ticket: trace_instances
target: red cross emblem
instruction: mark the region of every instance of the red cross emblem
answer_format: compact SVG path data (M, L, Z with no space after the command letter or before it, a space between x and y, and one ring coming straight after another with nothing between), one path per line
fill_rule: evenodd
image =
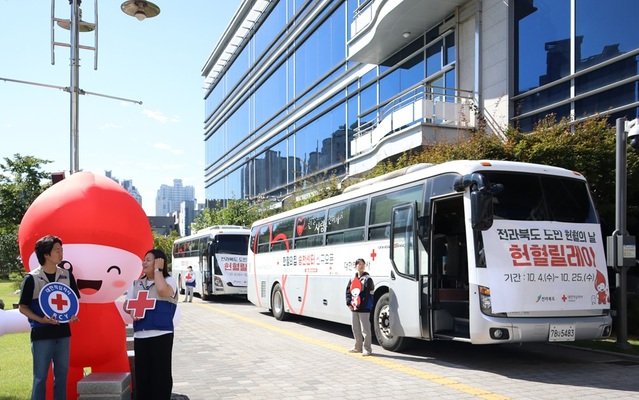
M372 261L374 261L376 256L377 256L377 252L376 254L375 249L373 249L371 254L370 255L372 259Z
M65 308L64 307L68 305L68 301L63 298L61 293L57 293L55 297L49 301L57 308L57 311L61 311Z
M127 307L128 311L134 310L133 318L144 318L147 309L154 309L156 304L156 299L148 297L150 291L146 290L142 290L137 293L137 298L128 300Z

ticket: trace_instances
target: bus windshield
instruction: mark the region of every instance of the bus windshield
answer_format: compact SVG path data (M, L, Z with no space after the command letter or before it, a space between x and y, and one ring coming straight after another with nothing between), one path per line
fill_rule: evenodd
M584 181L555 176L511 173L507 172L486 171L482 172L492 184L503 184L503 190L494 195L494 215L495 219L568 222L577 223L598 223L597 216L590 197L587 185Z
M249 237L244 235L222 235L216 235L216 244L215 249L216 253L221 254L225 254L246 255L247 250L248 246L248 241Z

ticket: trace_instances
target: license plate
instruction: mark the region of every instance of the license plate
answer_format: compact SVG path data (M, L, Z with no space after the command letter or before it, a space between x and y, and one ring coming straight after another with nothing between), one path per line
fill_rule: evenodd
M549 342L570 341L575 341L575 325L550 325L549 336Z

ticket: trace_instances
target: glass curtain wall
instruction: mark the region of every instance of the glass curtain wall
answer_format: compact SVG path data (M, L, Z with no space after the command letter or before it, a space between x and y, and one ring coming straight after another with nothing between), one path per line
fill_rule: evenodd
M515 34L515 71L514 124L524 131L531 131L535 124L549 114L555 114L557 121L563 117L578 119L595 114L608 114L612 120L620 117L637 118L638 86L637 55L639 48L639 38L633 23L639 12L639 2L634 0L527 0L514 2Z
M455 89L455 36L452 30L440 35L439 24L354 82L351 76L362 65L347 62L347 41L354 11L358 5L357 0L328 2L320 11L316 2L285 0L273 6L232 63L215 82L205 101L206 118L210 125L205 136L206 182L206 196L209 201L236 198L281 197L315 180L344 175L354 131L361 123L377 119L384 107L400 94L428 83L451 91ZM293 43L282 44L309 13L316 13L306 28L297 34ZM328 88L334 89L334 94L327 98L324 94ZM252 77L255 71L263 71L256 77Z

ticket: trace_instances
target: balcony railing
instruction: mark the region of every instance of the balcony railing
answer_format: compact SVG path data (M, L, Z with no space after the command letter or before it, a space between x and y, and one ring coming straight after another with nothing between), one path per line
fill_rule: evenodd
M372 148L384 137L398 131L420 124L430 124L459 129L476 129L476 106L473 92L427 85L422 85L408 92L402 94L388 103L381 111L378 117L359 126L355 131L354 138L351 142L351 154L356 155Z
M373 16L376 11L381 5L384 1L367 0L360 5L354 12L353 21L351 24L352 37L354 37L367 26L373 21Z

